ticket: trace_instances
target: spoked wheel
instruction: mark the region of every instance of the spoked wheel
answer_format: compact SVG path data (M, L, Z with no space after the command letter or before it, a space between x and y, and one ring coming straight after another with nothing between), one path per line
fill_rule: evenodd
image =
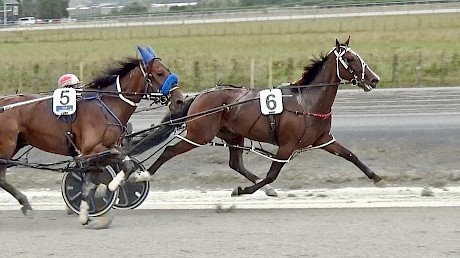
M114 208L119 209L132 209L136 208L143 203L143 202L147 197L149 192L150 186L149 181L132 183L126 180L119 186L119 191L118 200L114 203ZM146 169L141 162L137 159L132 157L131 158L135 165L135 169L133 173L140 170L142 171ZM113 171L113 168L109 167L107 168Z
M83 178L81 173L77 172L65 172L62 180L61 187L62 195L65 202L68 207L75 213L79 214L80 210L80 205L82 197L82 190ZM102 198L102 205L96 207L95 196L94 198L95 189L93 189L90 194L90 200L89 205L90 207L88 212L90 217L95 217L103 215L111 209L118 198L118 191L112 192L107 190L105 197ZM108 185L116 175L114 171L110 169L105 169L99 176L99 180L98 184L102 183Z

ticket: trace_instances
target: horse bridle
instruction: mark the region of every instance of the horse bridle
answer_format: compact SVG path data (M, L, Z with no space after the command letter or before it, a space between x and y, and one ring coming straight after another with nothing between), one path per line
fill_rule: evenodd
M337 75L341 83L344 82L349 82L355 86L358 82L358 76L355 72L350 66L343 58L344 55L348 52L349 52L358 57L361 63L362 70L361 79L359 82L364 83L365 79L365 72L367 65L359 55L350 48L347 46L340 45L340 52L337 52L337 48L333 48L330 52L334 52L334 53L336 57L336 63ZM343 66L354 78L352 80L348 80L344 79L340 76L339 61Z
M163 92L163 87L167 86L165 84L170 76L175 76L175 74L171 73L169 69L165 67L168 72L170 72L170 75L166 78L165 82L162 82L158 76L154 73L148 72L146 72L147 68L144 63L140 63L140 69L143 74L145 81L145 88L144 92L148 92L148 89L151 88L154 93L148 94L146 94L146 96L149 100L153 98L154 98L160 102L161 104L166 105L169 101L171 93L180 87L177 84L171 85L169 89L167 89L167 93ZM153 81L155 81L160 86L158 90L153 90ZM152 63L156 60L160 60L162 59L156 57L152 59Z

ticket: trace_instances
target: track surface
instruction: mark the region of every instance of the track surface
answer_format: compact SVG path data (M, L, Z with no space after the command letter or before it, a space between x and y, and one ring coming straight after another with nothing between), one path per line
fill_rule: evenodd
M0 250L4 257L122 257L249 257L460 257L460 232L459 207L450 208L385 208L357 209L290 209L234 210L220 213L213 210L140 210L113 212L116 217L110 230L87 230L77 224L77 218L62 211L38 211L34 219L26 219L14 211L0 211L0 226L2 234L2 242Z

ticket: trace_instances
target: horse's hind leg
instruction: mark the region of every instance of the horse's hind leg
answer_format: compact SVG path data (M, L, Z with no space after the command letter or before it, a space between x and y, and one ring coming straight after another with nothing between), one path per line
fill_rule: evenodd
M242 155L243 151L241 148L229 147L229 152L230 156L229 161L229 166L236 171L255 184L256 183L260 181L261 181L261 179L245 168ZM267 196L277 197L278 195L277 193L270 185L266 184L260 189L265 192ZM226 140L229 144L242 146L244 142L244 138L240 138L242 139L239 141L228 141Z
M22 205L21 209L24 215L31 216L32 216L32 208L26 196L21 192L9 183L6 180L6 165L0 165L0 187L2 188L13 196Z
M167 146L163 152L160 156L148 169L150 176L153 176L156 172L165 162L178 155L189 151L199 146L200 145L195 145L181 140L181 141L172 146Z
M379 187L381 187L385 186L384 180L367 167L367 166L360 161L357 156L337 142L338 141L336 141L332 143L321 148L335 155L337 155L351 162L359 168L368 178L373 180L375 185Z
M251 194L266 185L275 181L279 174L282 168L287 162L282 162L274 161L271 166L265 178L253 185L245 188L244 189L240 187L236 188L232 193L232 195ZM293 151L292 147L288 146L284 146L279 148L274 158L281 160L286 160L289 158Z
M195 145L181 140L181 141L172 146L167 146L163 152L160 156L146 171L142 171L137 173L132 173L129 179L130 182L134 182L147 181L151 180L153 176L156 172L165 162L169 160L175 156L186 152L200 146L201 145Z

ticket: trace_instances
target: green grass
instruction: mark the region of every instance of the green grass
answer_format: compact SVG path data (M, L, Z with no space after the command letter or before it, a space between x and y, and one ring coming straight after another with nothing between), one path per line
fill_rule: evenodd
M351 34L350 45L382 79L380 87L445 86L460 85L460 44L460 16L456 14L440 14L438 15L417 15L349 18L262 22L161 26L142 26L126 28L107 28L10 32L0 31L0 92L9 94L19 88L23 91L35 92L54 88L60 75L66 72L74 72L87 82L110 60L136 55L135 45L151 45L169 68L180 76L182 88L186 90L200 90L211 87L218 81L249 87L251 58L255 60L255 85L259 88L268 86L268 63L272 59L273 71L273 83L278 84L297 79L310 58L329 51L334 45L336 38L343 41Z

